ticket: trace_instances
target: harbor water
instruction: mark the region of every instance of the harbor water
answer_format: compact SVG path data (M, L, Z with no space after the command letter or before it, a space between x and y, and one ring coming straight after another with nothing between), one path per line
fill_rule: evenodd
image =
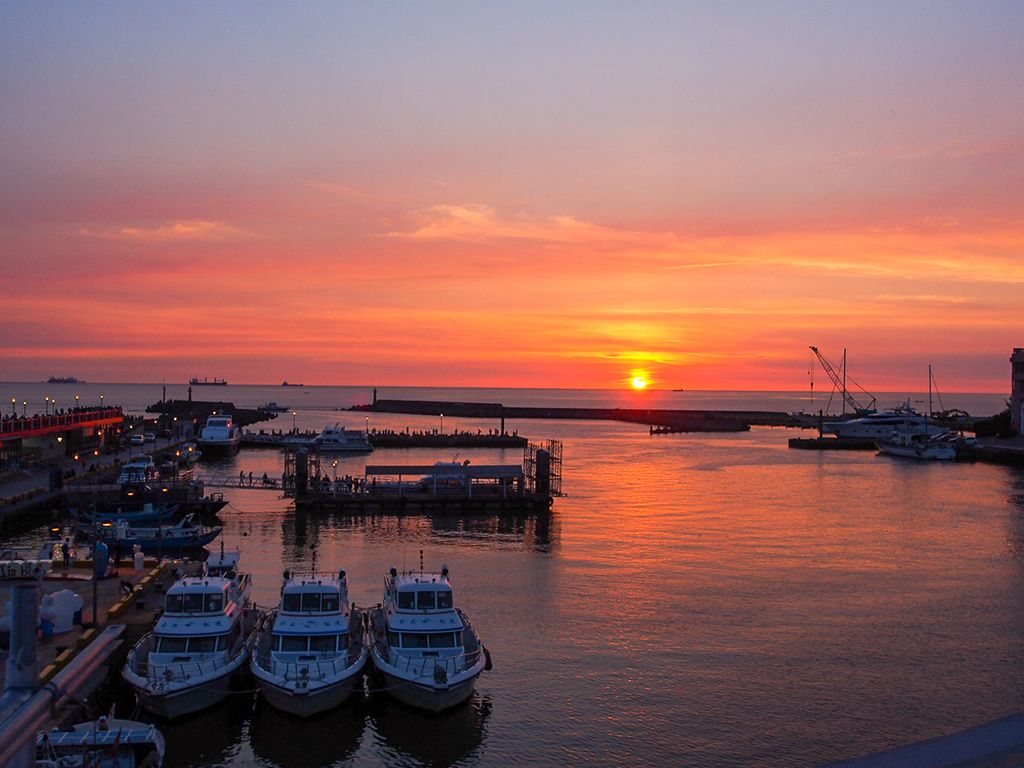
M180 722L159 724L168 739L167 766L393 766L622 765L776 766L813 765L930 738L1024 710L1024 474L1011 468L981 464L919 464L866 453L791 451L785 441L797 431L765 428L744 433L649 435L645 426L610 422L522 421L507 426L529 437L564 441L563 489L550 516L524 518L298 515L275 491L226 489L224 544L240 547L260 606L276 605L285 568L347 569L351 599L362 606L380 602L386 569L418 568L421 549L428 569L448 565L457 598L491 652L495 668L481 677L470 704L439 716L418 713L375 693L307 722L276 713L251 693L239 692L227 704ZM320 428L334 420L353 427L420 430L441 428L438 418L334 411L371 398L369 388L195 387L193 399L226 399L247 407L274 399L293 409L266 428ZM388 390L379 396L493 402L509 405L637 405L634 394L530 390ZM650 407L818 410L797 393L664 393L648 393ZM365 464L416 464L456 458L430 449L395 450L339 459L330 473L360 475ZM159 385L61 385L85 398L102 386L106 402L137 412L161 396ZM245 450L203 468L212 472L281 475L281 455L275 450ZM1001 396L947 396L945 405L987 415L1003 408ZM486 450L458 454L475 463L519 463L520 451ZM445 417L443 429L487 430L497 424ZM126 693L117 711L128 717L133 703ZM19 542L46 536L40 529L19 535ZM174 385L167 398L186 397L183 385ZM879 405L893 405L907 396L894 395Z

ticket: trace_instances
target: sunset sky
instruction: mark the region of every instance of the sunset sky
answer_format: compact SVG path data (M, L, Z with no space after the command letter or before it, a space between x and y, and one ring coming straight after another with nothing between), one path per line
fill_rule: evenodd
M928 362L947 391L1008 391L1010 350L1024 341L1024 2L577 3L1 3L0 32L0 381L70 375L91 380L182 381L194 374L245 383L619 387L642 370L656 386L698 389L804 389L812 343L835 359L848 347L855 378L875 391L925 389Z

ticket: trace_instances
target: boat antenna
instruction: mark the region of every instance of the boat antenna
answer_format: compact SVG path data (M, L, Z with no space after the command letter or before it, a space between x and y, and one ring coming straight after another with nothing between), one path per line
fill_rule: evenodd
M317 549L316 544L314 543L309 545L312 553L312 573L317 573L316 565Z
M423 550L421 549L419 550L420 568L420 572L421 576L422 576L424 569L423 554Z

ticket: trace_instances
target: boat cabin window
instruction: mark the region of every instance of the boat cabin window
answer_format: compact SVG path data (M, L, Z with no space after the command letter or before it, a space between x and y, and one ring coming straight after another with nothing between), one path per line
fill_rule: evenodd
M437 609L451 609L453 606L453 593L450 591L439 591L437 594Z
M283 610L287 612L335 612L339 610L340 598L337 592L307 592L305 593L285 594L283 600Z
M401 633L389 632L389 643L392 647L411 648L450 648L461 646L463 641L462 632L453 632L428 633L414 632L405 632Z
M183 595L168 595L165 602L165 610L169 613L221 613L224 609L224 596L220 593L211 594L195 593L187 593Z
M426 592L417 592L417 609L434 609L436 606L436 593L432 591Z
M228 635L223 635L197 637L177 637L165 636L158 638L158 643L155 651L159 653L187 653L191 654L210 653L227 650L228 644Z
M416 593L409 591L400 591L398 594L398 609L414 609L415 605Z
M332 653L339 649L344 650L347 646L347 635L326 635L304 636L273 635L272 650L291 653L303 653L307 652L322 653Z

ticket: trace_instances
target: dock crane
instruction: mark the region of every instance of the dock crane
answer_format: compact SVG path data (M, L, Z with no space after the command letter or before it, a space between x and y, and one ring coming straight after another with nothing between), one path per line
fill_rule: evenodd
M846 352L844 348L843 363L838 372L835 366L822 354L816 346L809 347L832 382L835 388L841 392L844 404L844 413L847 403L857 415L875 411L876 398L868 391L848 377L846 373ZM858 388L862 393L871 399L866 406L862 405L850 392L847 386L848 381Z

